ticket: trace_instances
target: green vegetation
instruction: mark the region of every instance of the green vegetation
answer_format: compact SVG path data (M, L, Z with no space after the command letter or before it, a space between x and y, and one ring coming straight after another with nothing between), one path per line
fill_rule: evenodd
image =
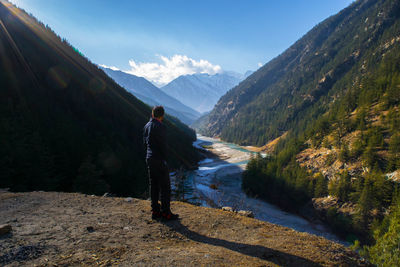
M15 191L47 190L62 191L76 191L93 194L101 194L107 191L120 195L143 196L147 189L147 173L144 160L144 148L142 142L142 128L151 116L151 109L115 83L102 71L91 63L64 40L55 35L53 31L22 11L2 1L0 7L0 54L0 187L9 187ZM183 165L190 166L196 162L197 154L191 145L195 138L195 132L172 117L168 117L166 123L168 131L170 166L176 168Z
M399 248L400 240L400 202L398 201L393 205L391 214L385 218L380 229L375 230L374 237L376 241L375 245L369 247L364 247L363 254L368 257L371 261L378 266L400 266L400 246Z
M349 7L319 24L283 53L271 61L223 96L207 118L202 118L202 122L208 126L205 130L203 125L195 125L201 132L209 136L218 135L224 140L244 145L256 145L261 146L290 130L294 131L298 134L302 133L325 113L332 109L337 99L343 99L346 104L336 107L336 111L342 114L354 111L357 100L365 106L373 99L384 98L385 104L392 106L399 100L398 87L386 88L386 81L393 85L398 84L399 76L395 72L399 64L397 59L399 43L396 38L400 35L399 2L391 0L369 0L367 1L356 1ZM392 59L386 61L386 65L376 72L376 66L383 58L387 58L392 53ZM325 121L321 120L319 129L329 128L331 119ZM336 133L340 141L341 129ZM364 88L354 89L361 85L362 79ZM361 128L363 123L361 119L359 123ZM324 137L323 130L319 137ZM388 93L383 96L383 90Z
M225 95L198 127L206 135L217 135L227 141L245 145L263 145L287 132L277 145L274 154L268 158L255 157L249 163L243 175L243 187L248 193L265 199L295 212L315 197L335 196L340 204L348 203L355 208L354 213L347 214L334 207L327 209L326 220L339 235L353 239L355 234L362 244L372 245L370 256L372 261L386 265L396 261L396 257L389 258L398 252L398 236L395 232L398 215L393 207L399 184L388 179L387 173L400 169L400 109L400 2L392 0L360 0L318 25L282 54L267 64ZM323 175L300 166L295 157L307 148L315 149L326 148L334 152L326 156L325 167L340 162L359 166L358 172L347 169L346 164L329 181ZM379 229L379 235L374 234Z
M323 114L312 123L302 132L291 130L287 136L276 146L276 153L266 160L258 157L251 160L243 176L243 188L253 194L279 205L284 208L296 211L314 197L321 197L329 195L337 197L338 201L355 203L357 208L356 213L352 216L345 216L332 208L327 211L326 219L336 233L345 237L355 234L364 244L374 244L377 236L373 234L376 228L388 222L385 215L390 208L397 188L396 184L388 180L384 173L400 169L399 158L400 144L398 130L398 125L400 114L398 110L399 98L386 102L388 92L400 85L400 81L392 78L400 76L399 60L400 56L400 49L396 48L389 52L379 64L375 64L374 70L360 81L360 86L354 87L346 95L352 94L352 109L346 109L349 103L346 96L337 100L327 112ZM319 173L313 174L298 165L296 161L296 155L308 146L316 148L323 146L332 146L338 148L338 160L345 162L361 162L368 172L351 177L347 170L337 174L337 178L329 182ZM358 132L357 139L351 144L343 143L343 137L354 132ZM375 95L369 92L375 90L378 79L384 89L380 93ZM331 154L327 158L326 165L331 165L337 158ZM325 140L327 136L334 136L332 144L327 145ZM382 75L389 66L392 71L390 75ZM306 145L306 140L311 140L310 145ZM387 232L382 230L381 238ZM378 121L373 120L380 114ZM342 137L336 139L337 134ZM376 244L375 250L379 249ZM364 96L369 94L370 98Z

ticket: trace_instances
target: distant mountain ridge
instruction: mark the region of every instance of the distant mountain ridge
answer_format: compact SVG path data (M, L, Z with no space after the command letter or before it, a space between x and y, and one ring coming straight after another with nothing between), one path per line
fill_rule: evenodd
M218 101L220 97L226 93L230 89L237 85L251 73L251 71L249 71L244 75L234 72L224 72L213 75L205 74L198 74L184 75L177 78L161 88L161 90L177 99L186 105L202 113L210 111Z
M104 72L120 85L144 102L150 106L159 105L163 105L165 108L167 113L179 118L183 123L190 124L197 119L200 115L200 113L189 107L181 103L181 102L167 94L142 77L140 77L117 70L113 70L109 68L100 67Z

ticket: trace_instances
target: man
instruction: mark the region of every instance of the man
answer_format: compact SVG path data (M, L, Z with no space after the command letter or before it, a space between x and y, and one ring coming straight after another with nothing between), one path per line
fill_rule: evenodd
M170 180L168 168L166 161L166 128L163 123L164 115L164 108L161 106L155 106L152 111L152 117L149 122L145 125L143 138L147 150L146 157L146 161L148 170L150 186L152 217L154 219L162 218L168 220L173 220L178 218L178 214L173 214L170 209L170 197L171 193ZM161 194L161 207L158 201L160 192Z

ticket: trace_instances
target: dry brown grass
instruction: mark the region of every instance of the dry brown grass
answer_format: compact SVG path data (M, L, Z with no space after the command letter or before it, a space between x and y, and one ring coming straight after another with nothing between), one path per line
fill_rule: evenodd
M111 266L115 265L130 266L275 266L355 266L361 262L356 254L341 245L317 236L297 232L291 229L241 216L234 213L210 208L198 207L186 203L172 202L172 209L181 215L182 220L164 223L150 219L150 205L149 201L134 199L129 203L122 198L107 198L68 193L55 193L33 192L20 194L0 193L0 224L10 223L14 229L12 235L1 239L0 246L0 264L12 266ZM35 255L27 255L24 260L6 259L14 251L27 246L40 248ZM90 225L95 231L86 230Z

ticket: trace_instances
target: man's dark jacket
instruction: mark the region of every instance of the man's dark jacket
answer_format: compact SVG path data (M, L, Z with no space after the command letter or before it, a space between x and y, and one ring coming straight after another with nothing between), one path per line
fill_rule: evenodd
M166 160L166 129L165 125L155 118L151 118L149 122L144 126L143 140L147 150L146 155L146 159L151 159Z

